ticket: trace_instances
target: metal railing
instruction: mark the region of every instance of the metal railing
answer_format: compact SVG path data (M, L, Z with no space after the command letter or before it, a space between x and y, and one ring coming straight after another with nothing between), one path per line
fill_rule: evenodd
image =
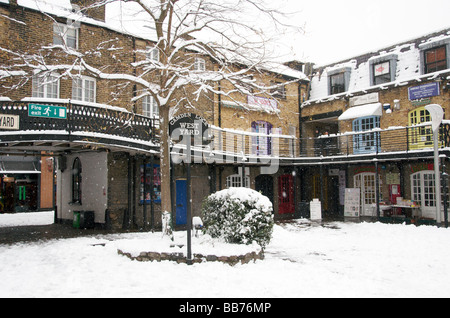
M242 131L211 126L212 141L209 145L207 150L229 156L257 158L271 157L288 158L308 158L390 153L406 153L414 151L431 150L433 147L431 127L431 123L424 123L410 127L393 127L386 129L375 129L363 132L348 132L324 136L298 139L294 136L273 134L263 134L250 131ZM157 119L139 115L113 107L98 107L74 102L58 103L19 101L21 102L0 101L0 114L7 115L15 115L19 117L20 131L30 131L38 134L44 131L57 134L66 134L69 141L73 139L83 139L109 137L114 143L118 140L127 141L134 140L146 147L152 144L157 146L159 142L158 130L159 124ZM65 107L68 115L63 119L29 116L29 107L31 103L41 105ZM440 147L450 147L450 121L444 121L440 130Z
M81 137L93 137L100 138L102 137L127 139L147 142L151 141L155 142L158 138L157 133L155 119L139 115L112 107L98 107L75 102L59 103L21 101L17 102L0 101L0 114L19 116L19 130L24 131L41 133L46 132L58 134L67 134L69 141L76 136ZM30 115L30 104L39 105L44 109L48 106L54 106L66 108L66 116L59 118Z
M424 123L410 127L394 127L382 130L378 129L362 132L349 132L338 134L313 138L304 138L300 139L301 150L300 157L317 157L344 156L368 154L407 153L415 151L433 150L433 137L431 127L431 123ZM442 148L450 146L450 121L444 121L440 129L439 137L440 147Z

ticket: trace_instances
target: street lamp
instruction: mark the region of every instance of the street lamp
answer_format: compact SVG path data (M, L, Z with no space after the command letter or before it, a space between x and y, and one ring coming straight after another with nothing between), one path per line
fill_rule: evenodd
M435 187L436 209L436 222L437 224L441 223L441 195L440 180L439 157L439 139L438 135L440 126L442 122L444 113L442 107L436 104L431 104L424 107L430 113L432 120L432 127L434 142L434 158L435 180Z

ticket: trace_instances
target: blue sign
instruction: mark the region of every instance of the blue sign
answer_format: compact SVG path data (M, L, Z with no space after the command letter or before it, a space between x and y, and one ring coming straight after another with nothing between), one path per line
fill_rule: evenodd
M427 98L440 95L439 84L438 82L434 82L432 83L426 84L409 88L408 90L409 100L415 100L420 99Z

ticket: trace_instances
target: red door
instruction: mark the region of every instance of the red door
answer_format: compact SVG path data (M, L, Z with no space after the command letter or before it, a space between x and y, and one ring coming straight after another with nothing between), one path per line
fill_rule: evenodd
M283 175L279 177L279 214L292 214L295 212L294 197L293 176L289 174L290 175Z

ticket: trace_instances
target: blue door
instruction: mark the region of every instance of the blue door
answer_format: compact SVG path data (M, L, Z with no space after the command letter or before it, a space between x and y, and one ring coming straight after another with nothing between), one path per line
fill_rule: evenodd
M187 224L187 181L185 180L177 180L176 183L176 225L183 225Z

